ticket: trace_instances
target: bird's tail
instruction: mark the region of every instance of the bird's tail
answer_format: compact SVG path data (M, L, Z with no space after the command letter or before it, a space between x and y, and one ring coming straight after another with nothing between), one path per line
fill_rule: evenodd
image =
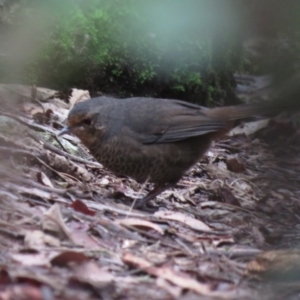
M268 115L277 114L284 111L300 111L300 72L295 75L284 82L277 86L273 85L273 96L271 101L262 101L262 100L258 103L242 104L242 105L214 108L206 112L209 116L222 120L227 121L241 119L247 117L258 115Z

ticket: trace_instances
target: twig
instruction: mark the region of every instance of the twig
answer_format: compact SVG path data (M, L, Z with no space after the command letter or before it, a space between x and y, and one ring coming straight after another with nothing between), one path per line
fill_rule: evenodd
M101 168L102 168L102 165L96 162L93 162L86 159L81 158L63 151L59 149L51 144L41 140L33 134L31 133L28 134L36 141L43 144L43 147L48 150L55 152L56 154L64 156L76 162L86 164L94 167Z

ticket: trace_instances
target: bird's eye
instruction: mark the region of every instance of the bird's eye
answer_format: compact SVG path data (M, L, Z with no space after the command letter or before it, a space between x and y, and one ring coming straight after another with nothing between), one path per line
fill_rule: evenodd
M84 119L81 123L86 126L90 126L92 124L92 120L88 118L86 119Z

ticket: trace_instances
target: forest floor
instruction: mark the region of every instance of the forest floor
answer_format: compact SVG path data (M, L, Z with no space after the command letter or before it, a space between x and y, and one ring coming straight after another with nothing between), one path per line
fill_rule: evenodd
M300 251L298 247L300 240L299 226L300 222L300 132L295 125L295 116L281 116L271 120L255 121L234 129L232 134L215 143L199 163L188 172L175 188L162 193L153 203L159 209L153 214L131 209L128 203L143 196L150 189L150 185L141 186L131 179L116 177L97 163L75 137L68 135L56 138L71 105L89 97L85 91L74 90L68 104L52 91L21 86L8 87L1 85L0 90L1 111L0 116L0 177L0 299L50 299L78 300L83 299L185 299L300 299Z

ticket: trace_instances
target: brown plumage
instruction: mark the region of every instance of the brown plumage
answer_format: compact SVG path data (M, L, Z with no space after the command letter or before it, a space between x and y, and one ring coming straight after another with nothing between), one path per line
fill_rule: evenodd
M196 163L207 150L213 140L225 133L230 127L231 121L242 118L268 112L275 112L281 109L270 104L266 105L252 104L209 109L185 102L177 100L146 98L135 98L119 99L104 97L98 97L76 104L69 113L68 120L68 126L62 130L60 134L70 132L76 135L90 151L95 158L108 169L119 175L128 176L141 183L148 181L155 184L155 188L145 197L137 202L135 207L140 208L153 198L169 187L176 184L187 170Z

